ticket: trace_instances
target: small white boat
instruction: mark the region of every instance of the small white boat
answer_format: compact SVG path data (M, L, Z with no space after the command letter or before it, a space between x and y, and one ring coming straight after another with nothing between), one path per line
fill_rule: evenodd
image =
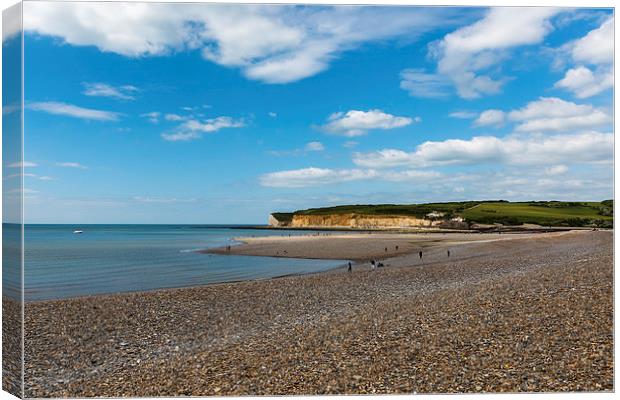
M76 230L72 232L75 234L81 234L84 232L81 230Z

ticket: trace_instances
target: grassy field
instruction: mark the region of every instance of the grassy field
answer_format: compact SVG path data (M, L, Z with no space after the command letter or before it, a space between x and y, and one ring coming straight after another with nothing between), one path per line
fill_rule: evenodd
M611 225L613 221L613 208L600 202L535 202L513 203L493 203L481 204L463 211L462 216L468 221L483 223L502 223L506 225L516 225L527 223L542 225L563 226L578 226L591 225L602 226Z
M290 221L295 214L304 215L325 215L344 214L412 216L423 219L428 214L434 211L444 213L444 219L460 216L470 223L478 223L487 224L500 223L506 225L520 225L525 223L549 226L588 226L613 227L613 200L598 202L569 202L547 201L523 202L510 202L499 200L493 201L473 201L400 205L392 204L366 205L349 205L301 210L290 213L273 213L274 217L281 221Z

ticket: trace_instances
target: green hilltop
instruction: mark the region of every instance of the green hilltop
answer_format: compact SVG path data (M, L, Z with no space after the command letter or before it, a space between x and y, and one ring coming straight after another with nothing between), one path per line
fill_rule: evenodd
M272 213L274 217L281 221L291 221L294 215L328 215L347 214L389 216L411 216L419 218L426 218L427 214L434 212L443 213L442 219L460 217L469 223L488 224L500 223L506 225L534 224L546 226L578 226L613 227L613 200L607 200L599 202L532 201L526 202L510 202L503 200L491 200L487 201L475 201L410 204L345 205L329 207L300 210L290 213Z

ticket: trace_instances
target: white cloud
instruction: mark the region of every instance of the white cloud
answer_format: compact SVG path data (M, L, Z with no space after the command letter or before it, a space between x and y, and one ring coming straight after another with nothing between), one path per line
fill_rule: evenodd
M531 120L523 123L517 126L516 130L522 132L562 131L573 130L603 126L611 123L612 119L608 114L600 110L594 110L591 114L582 116L551 118L544 118Z
M328 123L322 127L327 131L336 134L351 137L365 135L369 130L378 129L387 130L402 127L409 125L413 122L413 118L395 116L377 109L373 109L368 111L351 110L345 113L341 112L332 114L328 119Z
M394 149L385 149L375 152L365 153L357 152L353 154L353 162L357 165L365 167L378 168L387 168L411 164L414 164L414 153L410 153L402 150Z
M85 89L83 94L88 96L103 97L107 97L124 100L135 100L134 94L139 90L134 86L129 85L117 86L116 87L105 83L82 83Z
M165 114L164 118L168 121L183 121L187 119L187 117L181 116L177 114L171 113L167 113L169 114Z
M449 117L453 118L462 119L472 119L478 116L478 114L474 112L470 111L457 111L449 114Z
M565 165L555 165L553 166L547 167L544 172L548 175L561 175L566 173L570 169Z
M503 125L505 120L505 114L502 110L490 109L492 110L487 110L481 113L478 118L474 121L474 125L479 127L486 126L492 126L497 127Z
M433 171L418 171L414 170L396 171L378 171L371 169L330 169L310 167L301 169L275 172L262 175L259 179L261 185L267 187L296 188L323 185L356 181L374 179L385 180L394 182L413 181L422 181L439 178L442 175Z
M67 116L81 119L105 121L118 121L120 113L86 108L60 102L34 102L27 105L28 109L45 112L50 114Z
M47 176L43 176L31 173L25 173L23 174L14 174L8 175L3 178L3 180L6 180L16 178L21 178L22 176L25 178L31 178L46 181L54 180L54 178Z
M201 132L183 131L182 132L166 133L162 133L161 137L167 141L188 141L200 139L202 136Z
M310 142L305 145L304 150L307 151L324 151L325 149L324 145L320 142L315 142Z
M20 33L22 29L21 23L22 21L22 7L21 3L20 3L13 6L3 10L2 17L2 41L3 43Z
M556 83L555 87L565 89L572 92L578 98L587 98L595 95L614 86L614 77L612 68L602 67L597 69L593 73L588 67L580 66L567 71L564 78Z
M585 36L575 42L572 51L572 56L575 61L587 64L609 64L613 63L614 49L614 17L612 16L602 23L600 27L591 31Z
M239 68L246 77L269 83L286 83L312 76L328 68L330 62L341 53L367 42L406 35L409 41L438 26L452 25L460 17L456 11L432 8L316 7L301 7L289 5L180 4L112 2L91 3L65 2L33 2L26 4L24 25L27 31L59 37L67 43L80 46L94 45L102 51L133 57L164 55L179 51L199 49L204 58L224 66Z
M441 178L443 176L439 172L433 171L407 170L403 171L381 171L377 173L379 179L396 182L413 181L423 181Z
M149 122L154 123L158 123L161 113L159 112L150 112L146 113L140 114L140 117L147 118Z
M38 165L37 163L26 161L22 161L24 162L16 162L8 164L7 167L12 168L22 168L37 167Z
M59 162L61 163L56 163L56 166L68 168L87 169L87 167L76 162Z
M410 152L394 149L389 149L368 153L355 153L353 160L356 165L368 168L390 168L398 166L409 166L420 167L450 165L467 165L489 163L512 165L549 165L583 163L594 163L608 161L613 159L613 133L586 132L575 134L559 134L551 136L532 136L524 137L511 135L503 138L491 136L478 136L467 140L459 139L453 139L437 142L428 141L416 147L415 151Z
M582 38L563 46L570 49L573 61L579 65L568 70L563 79L557 82L554 86L571 92L578 98L585 98L593 96L613 87L614 83L613 65L614 45L614 17L610 17L602 23L600 27L591 31ZM588 67L584 65L590 65L595 67Z
M539 43L553 29L549 19L560 10L549 7L496 7L490 9L484 18L470 25L459 29L447 35L433 47L432 52L438 59L437 69L440 74L450 78L455 85L458 93L461 97L469 99L481 97L482 95L499 93L504 82L503 78L496 79L482 73L506 57L506 51L515 47Z
M305 155L311 152L321 152L325 150L324 146L321 142L313 141L315 142L310 142L306 144L303 148L299 148L291 150L273 150L268 152L270 155L279 157L286 156L298 156Z
M27 188L20 189L22 188L17 188L9 190L8 191L7 193L18 194L22 194L26 195L29 194L33 194L40 193L36 190Z
M521 109L512 111L508 115L510 120L519 122L516 128L517 131L524 132L565 131L574 131L582 129L589 129L611 124L613 118L604 111L587 104L577 104L557 98L552 98L540 97L539 99L531 102Z
M225 116L221 116L211 119L209 119L203 122L196 120L190 120L182 124L182 128L192 131L198 131L206 133L216 132L217 131L224 128L238 128L246 126L242 120L235 120L229 117Z
M273 118L275 118L279 115L275 112L268 112L268 115Z
M343 145L343 147L348 148L352 148L358 145L360 143L356 141L346 141Z
M218 117L201 121L193 119L187 121L180 125L174 132L161 134L162 138L168 141L187 141L199 139L206 133L213 133L225 128L240 128L245 126L244 120L236 120L226 116Z
M302 169L275 172L262 175L259 180L262 186L273 187L286 187L293 188L311 186L341 182L353 181L370 178L375 176L375 172L357 169L343 170L336 170L310 167Z
M427 73L423 70L419 69L405 69L400 74L401 81L400 84L400 88L407 91L412 97L431 98L440 98L448 96L450 93L451 84L449 79L441 75L437 74Z

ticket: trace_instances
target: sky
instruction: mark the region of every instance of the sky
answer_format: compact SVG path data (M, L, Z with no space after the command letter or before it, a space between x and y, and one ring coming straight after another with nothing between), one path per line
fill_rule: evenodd
M266 223L270 212L343 204L402 203L485 199L597 201L613 197L613 12L607 9L314 6L25 2L24 6L25 86L24 135L25 221L33 223ZM3 47L17 36L4 32ZM5 158L5 169L21 167Z

